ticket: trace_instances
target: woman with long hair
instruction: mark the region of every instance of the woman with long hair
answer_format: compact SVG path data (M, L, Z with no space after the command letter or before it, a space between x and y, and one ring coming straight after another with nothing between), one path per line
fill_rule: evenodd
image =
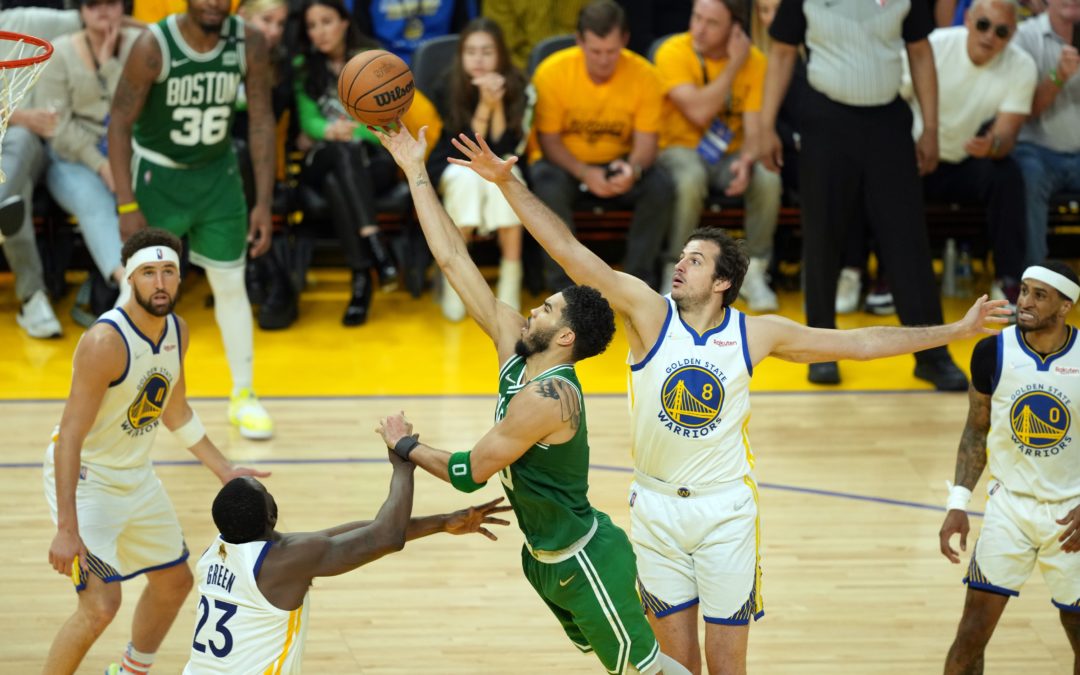
M345 326L357 326L366 322L371 301L371 267L375 267L384 291L396 286L398 274L394 259L381 238L376 220L375 193L389 189L397 180L397 166L368 128L355 122L346 112L337 95L337 79L346 62L360 51L378 47L377 43L361 34L352 23L341 0L304 0L301 14L305 28L299 39L299 55L294 59L295 88L300 128L316 143L308 155L302 179L320 190L330 206L333 221L352 273L352 295L342 320Z
M429 170L433 183L438 186L448 213L461 230L467 241L475 235L497 235L501 257L496 297L516 309L520 309L522 230L521 222L497 188L466 168L447 163L447 158L456 152L449 141L461 134L484 136L494 152L503 157L516 153L523 140L526 102L524 76L512 63L499 25L488 18L478 18L468 23L461 33L457 55L440 87L433 92L433 100L444 122L444 130L429 159ZM465 314L463 303L448 284L443 284L442 311L449 320L460 320Z

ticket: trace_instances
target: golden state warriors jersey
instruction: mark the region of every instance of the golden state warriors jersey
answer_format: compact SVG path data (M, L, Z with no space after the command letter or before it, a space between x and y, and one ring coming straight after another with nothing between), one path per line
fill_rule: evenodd
M637 471L662 481L688 487L700 486L740 479L752 470L754 461L747 434L750 413L749 386L752 369L746 337L745 315L728 306L722 323L700 335L683 322L672 299L667 297L668 313L659 338L644 359L635 364L630 356L629 400L632 423L632 451Z
M185 675L253 673L287 674L300 672L306 636L310 593L306 594L300 608L290 611L275 607L263 595L257 585L257 578L264 559L272 544L268 541L258 541L241 544L229 544L219 536L198 561L195 572L198 589L195 630L189 660L184 670Z
M127 364L121 376L109 385L92 426L83 443L81 458L82 462L120 469L134 468L149 464L149 455L161 417L181 372L182 353L178 319L172 313L166 317L164 334L156 340L144 335L121 308L117 308L104 313L96 322L108 324L118 332L126 344Z
M1080 399L1080 348L1076 347L1077 330L1069 325L1068 337L1063 348L1044 357L1032 351L1015 325L997 335L997 356L991 405L991 426L987 441L990 473L1011 492L1027 495L1043 501L1060 501L1080 495L1080 449L1074 441L1071 427Z

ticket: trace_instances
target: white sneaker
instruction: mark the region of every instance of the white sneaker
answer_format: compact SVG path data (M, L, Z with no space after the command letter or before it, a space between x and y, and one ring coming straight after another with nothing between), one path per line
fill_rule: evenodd
M521 299L522 265L521 261L501 260L500 265L496 293L497 298L517 311L521 310Z
M272 438L274 429L272 420L267 412L251 389L244 389L231 397L229 408L229 418L231 423L238 428L242 437L255 440L264 440Z
M835 310L837 314L848 314L856 312L859 305L861 290L861 275L859 269L846 267L841 270L838 282L835 304Z
M883 316L895 314L895 307L892 292L885 290L886 291L873 290L866 296L865 307L866 312L874 315Z
M768 265L768 260L764 258L751 258L739 295L746 301L751 311L758 313L776 311L779 307L777 296L768 285L766 272Z
M27 333L31 338L52 338L59 337L62 333L62 328L44 291L39 289L22 306L16 317L17 322Z

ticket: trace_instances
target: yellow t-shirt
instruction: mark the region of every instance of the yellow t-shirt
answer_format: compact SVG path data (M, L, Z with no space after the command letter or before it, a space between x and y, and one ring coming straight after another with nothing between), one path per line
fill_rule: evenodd
M663 117L664 123L661 133L661 148L673 145L692 148L697 147L704 131L684 116L666 94L677 85L689 84L699 87L706 85L701 60L694 50L690 34L685 33L674 36L662 44L655 56L656 66L663 83L664 98ZM729 154L736 151L742 146L744 136L742 116L744 112L756 112L761 110L767 59L757 47L751 47L750 54L733 81L728 103L719 115L732 132L733 137L728 149ZM718 60L704 59L705 68L710 82L716 79L727 65L727 58Z
M183 13L187 11L187 0L134 0L132 11L132 18L147 23L155 23L172 14ZM230 7L230 12L235 13L241 0L231 0Z
M584 52L577 46L555 53L541 63L533 77L537 98L534 115L534 128L541 133L560 134L568 150L581 161L592 164L605 163L627 155L632 149L634 132L656 133L659 129L662 92L659 76L651 64L639 55L624 49L611 80L599 85L595 84L586 72Z

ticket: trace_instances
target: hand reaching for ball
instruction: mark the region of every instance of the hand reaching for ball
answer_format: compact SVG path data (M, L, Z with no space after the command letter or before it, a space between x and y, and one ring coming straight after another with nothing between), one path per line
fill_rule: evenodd
M367 127L379 140L406 174L411 181L415 171L424 167L427 146L426 137L426 126L420 128L418 138L414 138L408 129L402 123L398 123L397 129L381 128L371 126Z

